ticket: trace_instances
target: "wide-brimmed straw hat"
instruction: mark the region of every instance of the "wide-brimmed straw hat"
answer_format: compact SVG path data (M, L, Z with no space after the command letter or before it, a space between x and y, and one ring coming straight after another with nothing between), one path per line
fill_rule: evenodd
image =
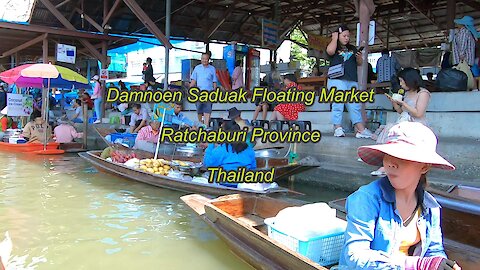
M476 29L474 25L474 19L470 16L464 16L463 18L459 19L455 19L454 21L456 24L463 25L470 31L475 38L476 38L480 37L480 34Z
M437 138L432 130L420 123L414 122L403 122L394 126L389 130L387 142L384 144L368 146L363 146L358 149L358 155L365 163L376 166L383 166L383 158L385 154L401 159L406 160L423 163L430 164L434 167L446 170L453 170L456 168L436 152Z

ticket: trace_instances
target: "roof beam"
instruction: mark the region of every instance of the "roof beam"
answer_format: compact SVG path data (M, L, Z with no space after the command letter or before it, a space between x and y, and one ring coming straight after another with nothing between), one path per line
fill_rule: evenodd
M217 24L212 25L206 33L204 39L207 40L210 38L225 21L227 17L231 15L231 14L235 8L235 4L237 4L238 0L235 0L224 12L220 18L220 19Z
M83 12L83 11L78 8L75 8L75 11L81 15L83 14L84 18L95 28L100 32L103 32L104 30L102 26L101 26L94 20L89 16Z
M463 4L467 5L476 10L480 10L480 3L478 1L466 0L460 0L460 2L465 3Z
M91 39L100 40L112 41L120 39L116 37L103 35L87 32L58 28L54 28L45 26L35 25L27 25L12 23L4 22L0 22L0 28L31 32L38 33L48 33L53 35L68 36L66 37L79 38Z
M31 40L3 53L0 57L0 58L4 58L22 50L27 48L40 42L47 38L48 34L49 33L45 33L45 34L39 36Z
M75 31L78 30L61 14L49 0L40 0L38 1L42 2L53 15L68 29ZM85 47L89 49L89 50L96 58L102 62L105 62L104 56L98 51L95 48L90 42L84 39L79 39L80 43Z
M442 30L442 29L435 21L435 20L423 12L413 1L414 0L405 0L413 7L424 17L428 20L435 26L440 30Z
M385 26L385 23L383 19L381 20L376 20L380 23L378 24L387 31L391 32L389 33L391 34L398 39L401 44L405 46L406 49L408 49L407 45L405 45L404 41L397 35L396 34L393 30L390 24L390 27Z
M155 24L135 0L123 0L124 2L137 17L144 25L166 48L170 49L173 47L169 40L167 39L163 33ZM43 0L41 1L45 1L47 0Z
M115 11L119 5L122 1L123 0L115 0L114 4L113 4L108 13L104 19L102 25L102 27L105 27Z
M56 5L55 8L59 8L64 5L71 1L72 0L64 0L64 1Z

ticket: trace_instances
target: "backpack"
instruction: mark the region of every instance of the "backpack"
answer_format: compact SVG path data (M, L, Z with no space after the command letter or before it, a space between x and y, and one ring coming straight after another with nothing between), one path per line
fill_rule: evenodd
M436 88L440 91L446 92L459 91L467 91L467 85L468 79L467 75L463 72L459 70L451 68L443 69L438 73L436 79Z

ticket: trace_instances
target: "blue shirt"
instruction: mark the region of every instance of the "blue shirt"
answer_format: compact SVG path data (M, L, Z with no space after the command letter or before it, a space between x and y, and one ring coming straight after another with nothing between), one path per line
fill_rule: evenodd
M186 117L181 111L178 115L176 115L173 113L171 121L172 124L175 124L180 125L185 124L191 127L194 125L194 122Z
M230 145L228 145L228 152L227 149L227 144L222 144L216 147L214 144L209 144L205 152L204 158L203 162L205 167L222 167L225 171L236 170L240 167L244 167L248 170L252 170L256 169L256 164L255 153L252 147L248 147L243 151L239 153L234 153ZM222 182L221 185L232 187L237 187L237 183Z
M214 68L211 64L206 67L201 64L200 64L195 67L191 76L191 79L196 81L196 86L201 90L207 90L209 91L214 90L213 87L213 83L217 83L217 79L215 67Z
M347 212L347 229L345 233L345 241L340 261L340 265L347 265L349 269L404 269L405 259L436 256L446 257L443 246L440 224L440 206L430 193L423 191L423 202L421 202L421 213L417 225L422 240L414 249L413 257L397 256L401 240L396 238L402 225L402 220L395 206L395 192L387 177L382 178L362 187L347 198L346 208Z

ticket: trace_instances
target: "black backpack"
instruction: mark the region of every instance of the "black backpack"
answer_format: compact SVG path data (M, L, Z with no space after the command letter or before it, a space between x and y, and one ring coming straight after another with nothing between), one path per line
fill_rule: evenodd
M462 91L467 91L467 85L468 79L467 75L463 72L459 70L451 68L441 69L436 78L436 89L443 92Z

